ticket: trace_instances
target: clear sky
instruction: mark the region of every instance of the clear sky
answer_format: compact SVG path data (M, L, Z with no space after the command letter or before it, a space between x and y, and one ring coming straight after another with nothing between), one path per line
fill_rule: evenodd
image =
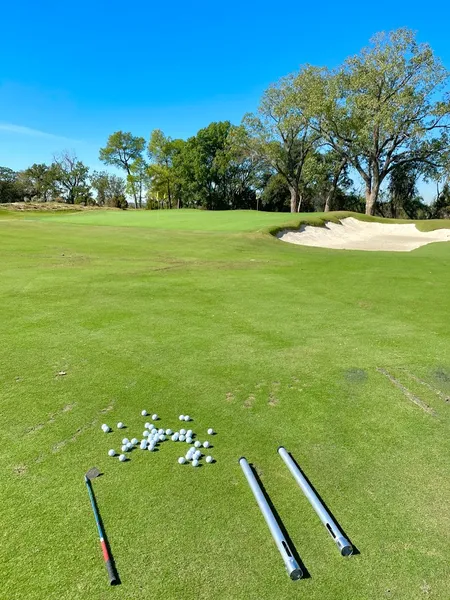
M262 92L268 84L305 63L334 66L366 44L373 33L405 26L417 30L419 40L428 42L450 68L449 22L450 8L445 0L416 1L394 0L331 2L228 0L154 2L139 0L128 2L98 0L65 2L50 0L15 0L2 3L0 38L0 165L20 169L34 162L50 162L55 151L74 149L80 158L92 167L99 168L98 149L112 132L121 129L148 138L151 129L160 128L173 137L187 137L214 120L230 120L237 124L245 112L255 110Z

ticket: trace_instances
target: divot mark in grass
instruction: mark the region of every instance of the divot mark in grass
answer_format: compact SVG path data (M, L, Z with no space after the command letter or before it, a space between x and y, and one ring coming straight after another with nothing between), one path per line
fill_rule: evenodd
M20 465L16 465L13 469L14 474L15 474L19 476L23 476L26 472L27 470L27 466L22 464Z
M418 383L422 385L442 399L445 403L450 403L450 397L445 394L440 390L437 389L432 386L427 382L414 375L414 374L405 369L402 369L409 377Z
M269 396L268 402L269 406L277 406L279 403L279 399L275 397L273 393L272 392Z
M52 452L57 453L70 442L75 442L78 437L84 433L84 432L98 424L98 420L96 419L78 428L72 436L61 441L56 444L52 447Z
M227 402L232 402L235 398L234 394L231 392L227 392L226 394L226 398Z
M41 430L47 425L51 424L55 422L58 416L62 415L63 413L70 412L76 405L76 403L72 403L66 405L61 409L55 413L51 413L48 418L47 422L42 422L30 427L26 428L24 433L27 434L33 433Z
M421 408L426 412L434 416L438 416L435 410L424 402L424 401L414 394L396 378L386 370L382 368L377 367L377 371L382 374L390 380L397 388L401 390L406 397L412 402Z
M244 402L243 406L246 408L251 408L253 405L256 399L254 395L252 394L249 395L249 396Z
M79 436L89 429L97 425L99 421L98 419L95 419L78 428L73 435L59 442L52 447L52 452L57 453L69 443L75 442ZM109 406L100 410L98 414L103 414L107 412L113 408L110 404Z

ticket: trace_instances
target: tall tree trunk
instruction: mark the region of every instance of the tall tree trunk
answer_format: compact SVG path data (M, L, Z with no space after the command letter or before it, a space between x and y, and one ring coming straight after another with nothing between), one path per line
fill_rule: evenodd
M289 186L290 196L290 212L292 213L297 213L300 207L300 202L298 190L295 186Z
M327 194L324 208L324 212L330 212L330 203L335 194L341 174L347 163L347 159L345 157L339 165L337 170L335 171L331 188L330 189Z
M172 204L171 193L170 183L168 182L167 186L168 192L168 200L170 210L172 208Z
M135 205L135 209L139 208L138 207L138 198L136 190L135 183L133 180L132 176L131 171L128 165L124 165L131 184L133 198L134 198Z
M373 215L374 213L375 205L377 201L379 193L379 188L380 186L378 182L374 181L372 186L366 186L365 196L366 200L366 206L365 215Z

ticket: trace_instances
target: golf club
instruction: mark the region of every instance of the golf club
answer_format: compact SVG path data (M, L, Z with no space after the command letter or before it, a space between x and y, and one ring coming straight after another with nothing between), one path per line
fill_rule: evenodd
M100 519L94 494L91 483L91 480L99 476L101 472L96 468L92 468L85 474L85 481L87 488L99 535L103 555L109 579L110 586L118 583L118 581L112 561L109 555L104 533Z
M331 536L334 540L342 556L350 556L353 552L352 544L343 536L337 525L313 489L284 447L279 447L278 452L310 503Z
M264 495L258 482L250 466L245 458L241 456L239 463L241 467L267 524L274 540L284 561L289 577L293 580L297 580L303 578L303 573L296 560L295 560L287 542Z

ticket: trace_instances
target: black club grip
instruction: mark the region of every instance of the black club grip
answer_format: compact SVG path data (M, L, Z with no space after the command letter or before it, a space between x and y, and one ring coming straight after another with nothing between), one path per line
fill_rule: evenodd
M108 574L109 581L110 585L114 585L117 584L117 578L114 567L111 560L109 560L105 562L105 563Z

